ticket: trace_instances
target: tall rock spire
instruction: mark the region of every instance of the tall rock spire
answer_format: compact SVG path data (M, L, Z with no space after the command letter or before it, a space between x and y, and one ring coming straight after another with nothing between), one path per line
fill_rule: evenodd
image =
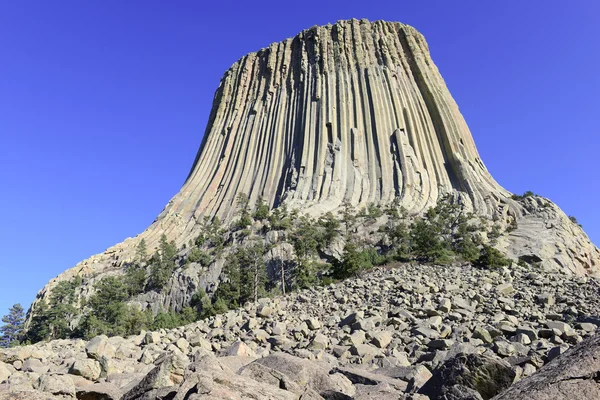
M307 214L316 215L337 210L345 201L359 207L370 203L387 204L397 199L410 213L418 214L435 204L442 195L449 193L471 211L494 220L503 227L511 227L510 233L499 239L498 246L514 258L525 257L542 260L549 267L573 274L599 273L600 253L581 229L550 201L537 197L517 201L491 177L479 156L470 131L431 57L424 37L409 25L381 21L350 20L306 30L294 37L242 57L225 73L216 92L209 120L200 149L184 185L145 232L79 264L56 279L40 292L40 298L59 280L77 275L96 276L120 270L124 261L131 259L137 242L144 238L150 249L156 246L163 233L181 245L197 235L200 221L205 217L231 221L236 211L236 194L246 192L252 205L261 196L271 208L283 204Z

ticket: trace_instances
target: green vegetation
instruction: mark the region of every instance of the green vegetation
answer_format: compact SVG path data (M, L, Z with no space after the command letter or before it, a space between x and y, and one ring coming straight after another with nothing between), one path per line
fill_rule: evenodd
M511 260L506 258L501 252L494 248L488 245L483 245L479 258L475 261L475 265L485 268L500 268L504 266L510 266L512 262Z
M165 234L163 234L160 239L159 249L152 257L150 261L151 267L150 271L149 284L150 288L160 291L164 288L176 267L175 256L176 258L177 250L174 241L168 242Z
M538 195L531 191L527 191L522 195L518 195L514 194L510 197L514 200L515 200L519 201L529 197L533 197L538 196Z
M580 224L575 216L570 215L569 217L568 215L569 220L580 227L582 227L582 225Z
M479 233L486 230L492 245L501 234L501 224L492 225L468 212L449 196L443 198L422 216L411 216L396 202L383 209L374 203L357 212L349 203L343 203L338 215L329 212L315 219L282 206L270 211L264 199L259 198L251 209L249 197L242 193L237 196L237 216L229 228L223 227L218 218L204 218L198 227L198 235L179 250L164 234L160 239L158 248L149 258L146 241L140 240L133 261L126 265L124 276L105 277L94 284L95 292L86 303L78 299L77 288L81 283L80 278L58 283L47 302L39 302L36 306L26 340L35 341L66 337L91 337L99 334L116 335L136 334L143 329L170 328L227 311L266 296L327 284L340 279L357 276L374 267L395 261L417 261L444 265L454 262L470 262L482 268L497 268L512 264L499 251L483 243ZM148 309L143 311L127 302L145 292L166 290L175 271L195 267L200 273L222 257L226 257L217 290L209 294L201 289L193 296L189 305L180 310L162 310L155 315ZM292 259L278 255L283 244L294 252ZM82 311L83 315L77 325L75 319ZM270 265L266 266L265 259L270 259ZM363 235L372 226L372 231Z
M24 322L24 311L21 305L17 303L12 306L9 310L9 314L2 317L2 321L4 324L0 329L0 347L12 347L20 343Z

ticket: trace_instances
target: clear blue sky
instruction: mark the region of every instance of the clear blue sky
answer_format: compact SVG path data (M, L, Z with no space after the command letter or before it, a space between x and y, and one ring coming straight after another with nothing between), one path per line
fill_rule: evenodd
M367 1L267 2L135 1L25 0L0 2L0 212L0 316L16 301L27 307L47 281L78 262L144 230L184 182L201 140L215 90L224 71L241 56L293 35L310 26L351 18L385 19L412 24L427 37L433 57L470 126L483 159L497 181L516 194L530 190L550 198L579 220L596 244L600 244L599 182L600 130L600 2L588 0L468 1Z

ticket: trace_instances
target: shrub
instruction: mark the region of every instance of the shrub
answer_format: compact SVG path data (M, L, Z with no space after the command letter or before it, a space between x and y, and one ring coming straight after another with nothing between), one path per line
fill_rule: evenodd
M488 245L483 245L480 257L476 260L475 265L484 268L500 268L506 266L511 266L512 261L504 256L500 251Z

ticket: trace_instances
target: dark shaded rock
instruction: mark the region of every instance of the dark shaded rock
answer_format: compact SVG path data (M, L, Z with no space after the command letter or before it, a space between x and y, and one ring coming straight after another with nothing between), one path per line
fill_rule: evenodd
M450 388L456 385L460 385L474 390L478 392L484 400L490 399L494 396L510 386L514 380L515 374L512 370L510 364L501 360L482 355L472 354L461 354L447 360L444 364L433 372L433 376L428 380L418 392L427 395L432 399L444 399L444 394L450 391Z

